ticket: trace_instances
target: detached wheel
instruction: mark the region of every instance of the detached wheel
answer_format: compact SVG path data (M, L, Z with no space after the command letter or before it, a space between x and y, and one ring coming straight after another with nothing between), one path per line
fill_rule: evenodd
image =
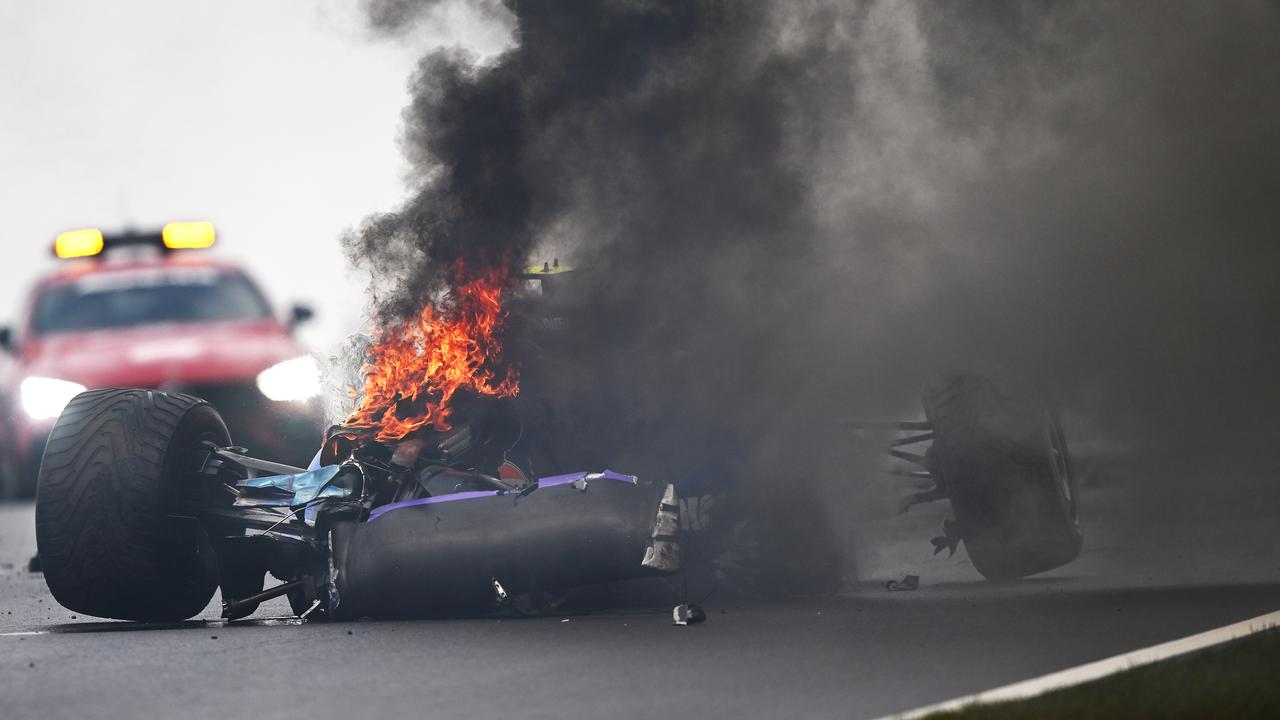
M924 392L923 405L934 432L933 462L950 499L964 545L976 569L989 580L1017 578L1047 571L1073 561L1081 551L1082 535L1078 522L1077 487L1061 426L1053 410L1003 395L992 382L980 376L958 375L947 377Z
M197 519L181 513L180 503L188 473L199 468L202 441L209 440L221 446L231 445L228 431L216 410L199 398L146 390L110 389L83 392L67 406L52 430L40 470L36 499L37 543L46 581L57 602L69 609L92 616L139 621L171 621L187 619L201 612L212 598L218 579L215 555Z

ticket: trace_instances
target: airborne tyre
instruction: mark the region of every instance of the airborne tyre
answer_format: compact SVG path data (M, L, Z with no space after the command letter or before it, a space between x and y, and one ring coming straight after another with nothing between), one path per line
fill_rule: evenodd
M934 468L947 491L966 550L977 571L991 580L1013 579L1050 570L1075 560L1081 549L1082 535L1078 522L1077 486L1059 421L1054 411L1003 395L990 380L979 376L956 375L945 378L924 392L923 403L934 433L933 456Z
M85 392L73 399L56 422L44 455L37 487L36 512L37 543L46 581L57 602L69 609L92 616L139 621L171 621L191 618L206 607L217 585L216 559L199 522L178 510L184 476L198 460L202 440L230 446L228 430L215 410L199 398L148 390L108 389Z

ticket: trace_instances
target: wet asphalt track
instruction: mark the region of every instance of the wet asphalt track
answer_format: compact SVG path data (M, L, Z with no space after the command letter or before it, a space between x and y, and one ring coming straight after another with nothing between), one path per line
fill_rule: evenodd
M1110 488L1091 488L1088 498L1100 507L1082 560L1044 578L1003 585L976 582L966 560L930 558L921 532L939 518L923 513L866 529L857 551L864 578L911 570L924 578L918 592L891 593L869 580L844 595L755 605L708 603L710 621L698 627L673 627L665 614L603 614L562 618L293 625L261 620L284 609L274 604L247 623L229 626L199 621L165 629L96 622L56 606L40 578L21 568L33 546L30 505L0 506L0 695L4 718L253 717L257 718L736 717L872 717L966 694L1237 621L1280 608L1280 554L1267 544L1251 543L1274 528L1280 509L1269 499L1229 518L1203 499L1191 516L1162 516L1134 537L1114 529L1135 527Z

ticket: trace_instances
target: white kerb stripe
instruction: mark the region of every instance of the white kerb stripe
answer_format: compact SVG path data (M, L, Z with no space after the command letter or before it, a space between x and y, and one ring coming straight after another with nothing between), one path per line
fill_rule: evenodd
M986 704L1028 698L1050 691L1093 681L1124 670L1172 658L1272 628L1280 626L1280 610L1251 619L1194 635L994 689L920 708L881 719L913 720L933 713L957 710L973 704Z

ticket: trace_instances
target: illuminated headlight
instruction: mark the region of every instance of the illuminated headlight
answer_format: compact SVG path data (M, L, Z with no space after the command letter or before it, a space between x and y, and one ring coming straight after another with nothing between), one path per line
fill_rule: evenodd
M303 356L281 362L261 372L257 377L257 386L264 396L274 401L303 401L316 397L321 391L320 373L318 364L312 356Z
M87 389L84 385L64 380L46 377L32 376L23 380L20 385L20 398L23 409L29 417L35 420L44 420L56 418L73 398Z

